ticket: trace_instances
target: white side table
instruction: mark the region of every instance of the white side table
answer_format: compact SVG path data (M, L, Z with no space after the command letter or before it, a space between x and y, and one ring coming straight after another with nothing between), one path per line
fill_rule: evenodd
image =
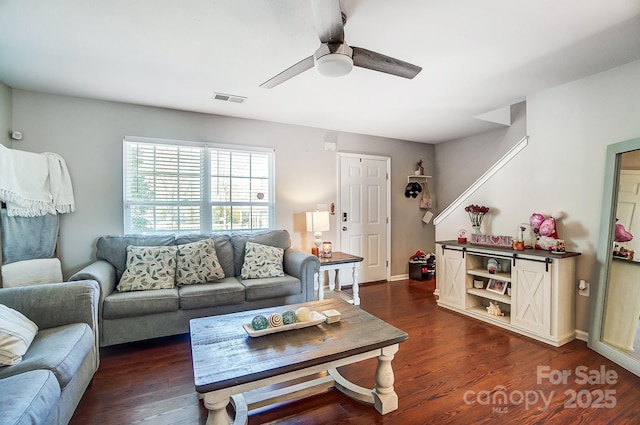
M318 299L322 300L325 296L324 290L325 284L325 276L324 271L328 271L329 277L329 287L330 291L334 291L335 295L355 305L360 305L358 281L358 272L364 258L341 252L333 252L331 258L319 258L321 263L316 281L318 285ZM342 291L342 288L339 280L337 271L341 269L352 269L353 283L353 295L352 297Z

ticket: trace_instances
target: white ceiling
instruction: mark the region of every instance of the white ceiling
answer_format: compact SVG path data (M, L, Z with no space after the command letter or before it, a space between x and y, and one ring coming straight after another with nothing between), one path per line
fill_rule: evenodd
M429 143L436 143L492 129L497 126L472 117L524 100L530 94L640 58L640 0L342 0L342 8L348 17L344 36L348 44L372 50L424 67L415 79L409 80L361 68L339 78L321 77L312 69L270 90L257 86L307 56L319 46L308 0L55 0L0 0L0 80L16 88L316 127ZM214 91L248 97L242 104L212 100Z

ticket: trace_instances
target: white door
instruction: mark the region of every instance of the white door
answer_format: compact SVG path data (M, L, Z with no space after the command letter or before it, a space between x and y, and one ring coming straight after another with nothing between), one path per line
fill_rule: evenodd
M636 170L621 170L620 177L616 216L618 223L623 225L634 237L631 241L619 244L627 249L640 251L640 171Z
M358 282L368 282L388 279L388 268L389 216L388 207L389 203L388 172L390 164L390 158L351 154L339 154L339 195L340 203L338 213L338 220L340 235L340 251L364 257L359 274ZM340 276L343 283L350 283L351 277L346 274Z
M455 250L447 249L442 252L442 249L438 249L439 254L438 256L439 264L437 265L438 273L437 283L439 288L439 303L450 305L457 308L464 309L465 307L466 283L465 260L461 251Z
M556 336L551 334L551 275L554 264L546 264L542 262L526 261L517 261L512 271L511 324L542 336Z

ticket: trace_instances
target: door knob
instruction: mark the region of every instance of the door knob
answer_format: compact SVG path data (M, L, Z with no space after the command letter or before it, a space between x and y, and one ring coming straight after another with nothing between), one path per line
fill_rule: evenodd
M345 226L343 226L342 229L343 231L347 231L347 227Z

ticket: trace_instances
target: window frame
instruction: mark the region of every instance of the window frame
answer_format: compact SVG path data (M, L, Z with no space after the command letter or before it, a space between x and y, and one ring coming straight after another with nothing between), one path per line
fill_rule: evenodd
M243 145L203 142L198 142L170 139L151 138L134 136L124 136L122 146L122 162L123 166L122 179L123 223L123 230L125 234L140 233L132 230L131 207L137 205L194 205L194 203L200 207L200 230L192 230L182 231L175 229L165 231L152 231L142 232L142 234L192 234L197 233L204 234L238 232L249 233L273 229L275 221L275 150L272 148ZM178 201L174 202L160 201L151 202L147 201L136 202L135 199L127 199L128 192L127 187L129 166L127 148L132 143L175 146L180 147L190 147L203 149L203 155L200 170L200 181L201 201ZM224 151L234 153L266 154L268 159L268 200L259 202L245 201L211 201L211 151ZM212 208L218 205L235 207L252 206L265 206L268 210L268 228L233 228L233 220L230 224L232 228L212 230Z

